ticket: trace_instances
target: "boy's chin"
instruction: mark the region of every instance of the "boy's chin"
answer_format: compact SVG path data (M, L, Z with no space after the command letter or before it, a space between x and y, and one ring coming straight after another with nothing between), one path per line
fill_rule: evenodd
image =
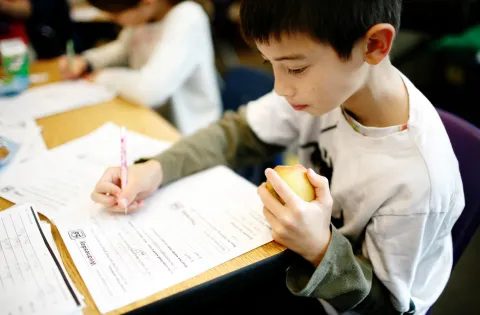
M321 116L327 113L336 107L330 108L320 107L308 106L304 111L309 114L313 116Z
M314 106L316 105L312 105L305 108L305 112L313 116L320 116L325 115L325 114L330 112L336 108L340 106L338 105L327 105L329 106L320 105Z

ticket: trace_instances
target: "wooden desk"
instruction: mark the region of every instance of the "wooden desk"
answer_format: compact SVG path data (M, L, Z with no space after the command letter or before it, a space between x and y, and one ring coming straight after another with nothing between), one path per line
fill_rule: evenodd
M161 117L149 109L133 105L119 99L116 99L110 102L80 109L40 119L36 122L43 127L43 135L48 149L52 148L89 133L108 121L123 125L130 129L161 140L176 142L180 137L179 133ZM197 276L159 292L151 296L109 313L110 314L122 314L133 310L221 276L252 264L281 252L284 248L276 243L272 242L207 271ZM70 276L76 287L85 298L86 306L83 310L85 315L100 314L93 301L64 244L56 227L52 225L53 236L64 264ZM49 72L51 80L58 80L57 67L55 61L33 64L30 72ZM5 209L13 205L0 197L0 209ZM42 219L48 221L43 216Z

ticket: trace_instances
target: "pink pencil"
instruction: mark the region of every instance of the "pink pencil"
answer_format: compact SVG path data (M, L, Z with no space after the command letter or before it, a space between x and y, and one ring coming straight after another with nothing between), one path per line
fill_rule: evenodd
M127 173L128 175L127 168L126 145L126 128L122 125L121 132L121 188L122 190L126 187L127 183ZM126 205L125 208L125 214L127 214L128 209L128 205Z

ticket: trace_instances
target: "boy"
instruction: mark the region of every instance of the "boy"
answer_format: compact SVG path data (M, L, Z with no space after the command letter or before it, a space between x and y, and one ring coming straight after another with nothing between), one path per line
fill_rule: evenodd
M75 79L85 74L90 66L95 72L91 79L118 92L120 96L134 103L156 108L179 129L183 135L188 135L217 120L220 116L222 109L210 29L210 22L206 13L198 3L192 1L172 0L91 0L91 4L105 11L110 12L113 20L124 27L117 40L102 47L91 49L76 57L70 68L66 56L60 59L60 70L65 79ZM171 98L172 114L167 107L160 108Z
M272 169L266 170L266 176L286 204L282 205L269 193L264 184L257 189L264 204L264 214L271 225L273 238L302 257L288 268L286 283L289 290L294 295L320 300L327 311L348 312L363 314L424 314L439 296L447 282L452 265L451 229L464 207L463 189L456 158L443 125L435 109L414 85L391 64L388 55L399 26L402 0L302 0L244 0L241 5L241 22L245 38L254 42L266 60L271 62L275 76L274 91L248 104L235 113L228 113L219 122L177 143L168 151L134 166L129 170L129 185L122 192L118 186L121 171L117 168L108 169L91 196L94 200L102 203L112 211L122 211L124 204L134 211L141 207L144 199L163 184L218 164L224 164L234 167L247 165L267 158L289 147L296 147L302 164L315 169L307 171L309 179L316 190L316 200L309 203L300 200Z

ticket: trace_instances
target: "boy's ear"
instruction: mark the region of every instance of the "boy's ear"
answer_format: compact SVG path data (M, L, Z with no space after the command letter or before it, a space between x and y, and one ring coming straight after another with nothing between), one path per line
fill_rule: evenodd
M370 28L365 37L366 43L365 52L364 57L365 61L372 65L375 65L381 62L388 55L391 50L392 46L396 33L395 29L392 24L384 23L380 23L382 24L377 24Z

